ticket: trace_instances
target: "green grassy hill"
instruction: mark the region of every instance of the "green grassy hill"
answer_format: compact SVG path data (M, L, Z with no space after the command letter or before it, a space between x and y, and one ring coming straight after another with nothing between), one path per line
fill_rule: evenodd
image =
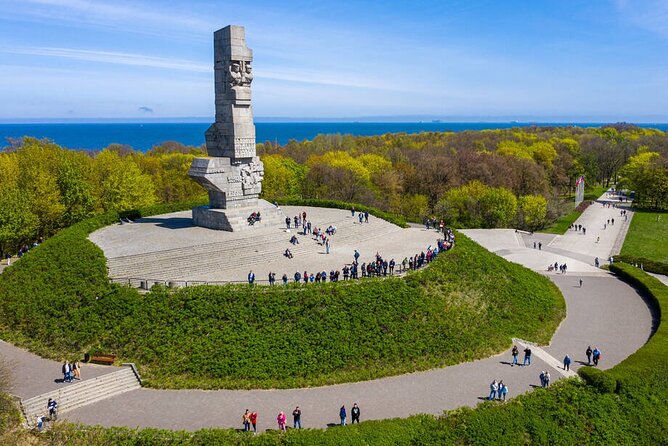
M267 287L233 286L206 286L174 290L160 288L142 296L135 290L108 283L103 252L85 238L90 231L117 219L114 215L102 216L68 228L35 249L0 276L0 334L4 338L54 360L94 351L116 354L121 360L136 362L148 383L156 387L187 388L256 388L305 386L364 380L483 358L510 346L512 336L546 343L565 314L565 303L557 288L546 278L496 256L460 234L454 249L439 256L430 266L403 279L395 278L321 284ZM152 212L174 209L156 208Z

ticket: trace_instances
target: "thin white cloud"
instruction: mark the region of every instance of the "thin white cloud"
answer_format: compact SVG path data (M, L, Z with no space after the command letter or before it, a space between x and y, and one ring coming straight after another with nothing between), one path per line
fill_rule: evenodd
M139 22L148 25L158 24L163 25L175 25L181 28L196 30L208 29L212 24L211 20L189 14L185 11L167 11L163 2L159 10L145 8L136 2L129 3L121 2L107 2L83 0L24 0L25 3L43 7L41 11L33 9L34 14L55 13L58 17L75 15L74 19L99 23L119 22L130 23L135 23Z
M28 47L0 48L0 53L14 54L32 56L60 58L98 63L156 68L170 70L178 70L199 73L212 73L213 69L212 65L188 60L157 57L139 54L107 51L53 47ZM356 88L384 90L397 90L396 88L381 81L359 77L351 77L343 73L331 73L319 71L269 69L263 70L256 70L256 77L272 80Z
M53 57L71 59L92 62L137 66L171 69L206 73L211 71L211 67L206 64L202 64L186 60L164 58L137 54L94 50L75 49L71 48L45 47L23 47L25 48L0 49L0 52L23 55Z
M615 5L622 18L636 26L659 35L668 39L668 0L646 0L640 1L616 0Z

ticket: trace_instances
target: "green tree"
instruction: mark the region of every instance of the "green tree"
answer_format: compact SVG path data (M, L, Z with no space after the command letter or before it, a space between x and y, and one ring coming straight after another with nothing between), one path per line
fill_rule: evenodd
M39 226L39 219L31 210L32 204L29 195L25 192L17 188L6 188L0 188L0 251L2 254L11 253L16 253L21 245L32 242L37 238Z
M480 209L484 227L490 228L507 227L517 214L517 199L511 191L505 188L496 188L488 187L484 192L480 198Z
M116 151L104 150L95 157L94 169L98 186L97 195L101 206L104 211L111 210L122 211L151 205L156 202L155 188L150 176L143 173L133 159L129 156L121 157Z
M262 186L262 195L270 199L282 197L285 198L297 198L301 196L305 178L308 169L306 166L299 164L292 159L278 154L262 156L265 171Z
M62 203L64 207L63 218L63 225L68 226L84 219L92 215L95 210L95 201L92 184L92 159L86 154L79 152L69 152L64 157L58 169L57 183L60 193Z
M547 202L546 198L540 195L528 195L526 196L521 196L518 200L518 219L521 226L525 229L533 231L538 229L544 226L547 213Z

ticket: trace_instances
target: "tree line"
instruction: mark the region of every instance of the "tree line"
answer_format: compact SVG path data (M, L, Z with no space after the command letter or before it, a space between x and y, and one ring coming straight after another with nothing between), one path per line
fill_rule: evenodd
M535 230L573 208L562 198L572 192L577 178L583 174L587 182L607 185L618 184L635 192L637 202L643 206L659 209L668 209L668 135L658 130L641 128L625 123L595 128L563 127L533 127L498 130L385 134L377 136L319 135L312 140L277 145L269 142L258 144L258 151L265 165L263 195L268 201L280 198L329 199L362 203L418 221L427 217L445 219L449 225L467 227L519 227ZM144 153L116 144L96 152L67 150L49 141L25 137L0 151L0 252L14 252L22 245L51 235L60 229L95 214L110 210L123 211L161 202L189 201L204 198L206 192L186 175L193 158L205 154L205 148L185 146L176 142L165 142Z

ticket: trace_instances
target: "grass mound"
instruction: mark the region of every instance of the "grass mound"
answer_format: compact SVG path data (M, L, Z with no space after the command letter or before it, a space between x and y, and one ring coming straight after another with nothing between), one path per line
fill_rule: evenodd
M630 227L620 254L615 260L636 264L643 264L645 270L661 274L668 274L668 232L668 212L636 211L631 221Z
M90 231L117 219L107 214L66 229L24 257L0 276L0 327L3 337L53 359L95 351L116 354L122 360L136 362L149 383L155 387L192 388L257 388L306 386L363 380L450 364L487 356L508 346L512 336L546 343L565 314L565 302L556 287L542 276L493 255L459 233L456 248L440 255L430 266L407 277L321 284L265 287L243 285L207 286L179 289L156 288L149 294L108 283L103 252L85 238Z

